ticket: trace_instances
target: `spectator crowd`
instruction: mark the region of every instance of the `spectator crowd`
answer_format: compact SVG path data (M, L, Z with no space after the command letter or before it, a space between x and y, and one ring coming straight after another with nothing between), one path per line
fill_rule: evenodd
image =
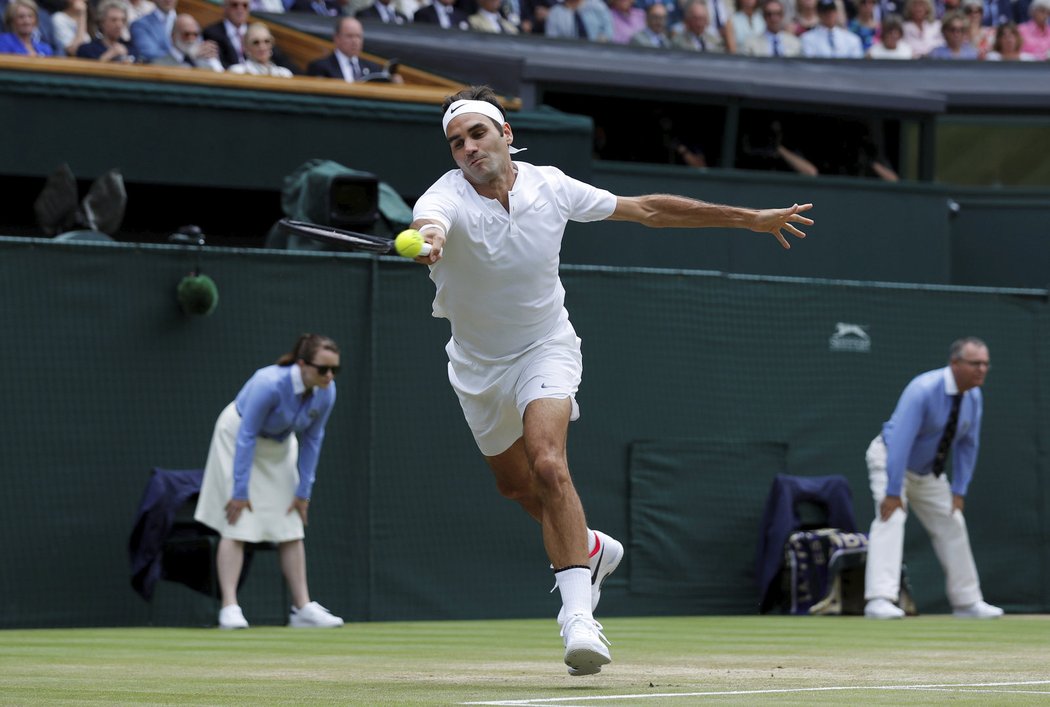
M547 37L688 51L773 57L1028 61L1046 61L1050 55L1050 0L734 0L650 0L291 0L224 0L222 20L203 29L191 15L178 13L176 0L0 0L0 53L46 56L74 56L92 60L159 64L254 75L290 76L304 71L281 52L265 24L251 20L251 12L314 14L334 18L332 55L311 64L306 73L348 81L377 80L400 82L395 67L383 67L359 58L367 23L436 25L451 31L541 35Z

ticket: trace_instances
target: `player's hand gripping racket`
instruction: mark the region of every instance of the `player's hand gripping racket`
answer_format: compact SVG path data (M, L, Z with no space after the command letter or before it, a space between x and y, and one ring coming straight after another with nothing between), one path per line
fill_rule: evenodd
M432 246L424 240L419 232L411 229L404 231L395 239L391 239L287 218L283 218L277 223L286 234L295 235L330 244L343 250L381 254L394 253L411 259L428 256L431 252Z

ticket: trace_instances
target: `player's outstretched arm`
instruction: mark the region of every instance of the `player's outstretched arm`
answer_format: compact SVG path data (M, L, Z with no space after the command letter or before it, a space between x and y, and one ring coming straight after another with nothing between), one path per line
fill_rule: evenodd
M417 262L430 265L441 259L442 249L446 239L445 228L438 221L427 219L415 219L410 227L420 232L426 242L431 244L432 248L429 255L421 256L414 259Z
M617 206L609 220L626 220L657 228L699 228L714 227L745 228L753 231L773 234L784 248L791 248L783 232L803 239L806 235L793 224L812 225L813 220L801 215L812 208L812 204L796 204L789 208L760 210L709 203L674 195L655 194L635 197L617 197Z

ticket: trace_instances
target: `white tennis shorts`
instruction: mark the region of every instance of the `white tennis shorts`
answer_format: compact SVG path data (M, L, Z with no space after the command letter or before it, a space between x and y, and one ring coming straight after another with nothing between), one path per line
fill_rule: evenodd
M528 404L537 399L554 398L559 399L570 398L572 402L571 420L579 419L579 407L575 399L582 377L581 341L569 321L565 320L551 336L522 354L495 361L479 359L462 350L452 338L445 347L449 359L448 374L450 382L458 397L466 419L481 453L486 456L495 456L507 450L523 435L523 415Z

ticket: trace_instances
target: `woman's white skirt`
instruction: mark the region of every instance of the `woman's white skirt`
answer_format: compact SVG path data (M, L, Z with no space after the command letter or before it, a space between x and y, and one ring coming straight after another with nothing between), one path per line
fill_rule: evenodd
M195 519L219 532L222 537L250 542L285 542L304 538L304 528L299 513L287 510L292 506L299 480L297 467L298 445L295 435L291 433L283 442L257 437L249 485L249 498L253 510L244 510L235 525L226 521L225 506L232 497L233 481L233 467L237 434L241 421L234 402L230 403L219 416L214 429L195 515Z

